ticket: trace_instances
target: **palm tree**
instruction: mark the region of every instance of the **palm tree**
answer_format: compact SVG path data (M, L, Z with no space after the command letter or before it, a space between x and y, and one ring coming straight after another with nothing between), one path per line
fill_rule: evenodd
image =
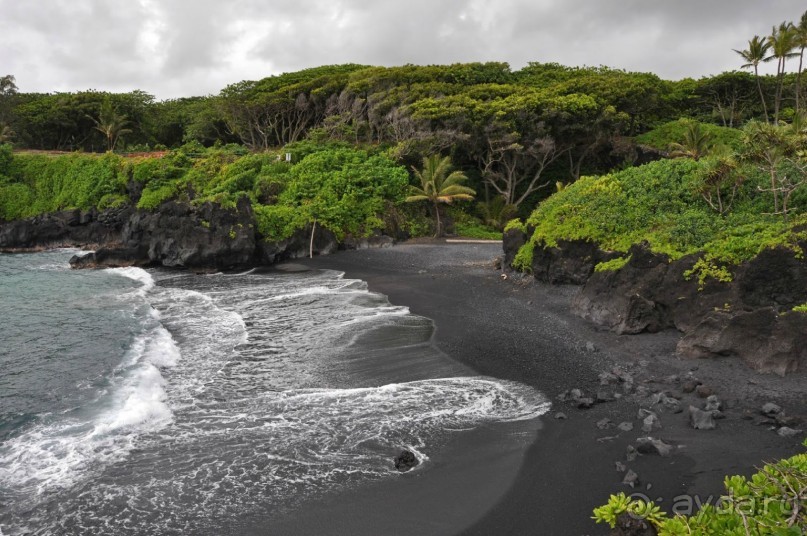
M113 151L118 140L123 134L130 133L131 129L125 128L129 123L125 115L117 113L110 100L106 100L101 106L98 119L90 117L95 124L94 128L103 134L107 139L108 151Z
M799 49L799 65L796 82L796 111L798 115L801 110L800 106L801 92L801 80L803 68L803 64L804 52L807 47L807 11L801 17L799 23L795 28L795 44Z
M450 157L441 158L438 154L423 158L423 170L418 170L413 167L414 176L420 181L420 187L410 186L410 196L406 197L407 202L427 201L433 204L436 221L436 227L435 238L443 235L442 225L440 217L440 203L450 204L456 200L472 200L476 192L468 187L461 185L467 178L465 174L460 171L451 171L452 166Z
M796 32L792 23L788 22L783 22L777 27L773 27L771 35L767 38L771 51L771 55L764 61L770 61L777 58L777 80L778 80L774 106L774 124L778 123L779 114L782 97L782 90L786 64L786 60L797 55L793 50L796 44L795 38Z
M699 122L688 122L682 143L674 143L670 144L670 156L675 157L684 157L691 158L697 161L702 157L706 156L714 147L712 140L712 135L708 132L702 131Z
M748 43L748 49L742 51L734 49L746 62L741 68L753 67L762 104L764 113L765 121L769 122L768 112L759 74L758 69L760 63L767 60L767 54L771 45L764 39L755 35Z

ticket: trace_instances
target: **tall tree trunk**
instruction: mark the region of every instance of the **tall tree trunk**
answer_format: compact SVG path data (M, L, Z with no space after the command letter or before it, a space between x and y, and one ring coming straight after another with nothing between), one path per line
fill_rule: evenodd
M314 219L312 223L312 230L310 239L309 254L309 258L313 258L313 250L314 238L316 226L316 219Z
M801 79L803 67L803 60L805 48L803 45L800 49L799 65L796 82L796 114L800 113L801 83Z
M439 205L436 201L434 205L437 226L436 230L435 237L436 238L442 237L443 233L442 232L442 225L439 210Z
M777 74L778 82L775 97L774 124L778 124L779 114L782 96L782 90L783 86L785 65L784 64L785 58L780 58L777 68Z

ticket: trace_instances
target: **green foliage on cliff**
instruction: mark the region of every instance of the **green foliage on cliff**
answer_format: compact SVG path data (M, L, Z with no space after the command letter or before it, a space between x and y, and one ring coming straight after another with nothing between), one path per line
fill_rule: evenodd
M341 237L347 234L364 235L385 227L384 217L389 208L403 201L409 181L408 171L385 156L344 146L307 144L300 152L306 154L294 165L279 159L280 153L244 153L241 147L224 146L207 149L196 143L190 143L159 158L147 157L126 158L110 153L102 155L74 153L66 155L12 154L7 146L0 146L0 219L12 220L65 209L109 208L130 202L129 192L140 190L137 208L152 211L168 200L194 204L210 202L233 208L241 197L248 197L253 205L258 231L264 237L275 240L285 238L314 221Z
M751 123L741 133L740 144L734 155L664 160L606 175L584 177L542 202L525 223L536 228L528 243L517 256L514 265L529 272L532 264L532 252L537 245L556 247L559 240L584 240L596 243L604 250L625 252L634 244L645 242L654 252L666 254L673 260L692 253L701 255L687 277L696 277L702 286L708 277L727 282L732 279L732 266L752 258L767 248L782 247L792 249L797 256L803 255L799 242L807 239L807 196L802 186L807 180L807 135L795 125L773 127Z
M627 256L619 257L606 261L598 263L595 267L595 272L616 271L620 269L626 265L630 260L631 256L629 255Z
M716 231L716 222L706 206L699 206L694 189L699 166L696 161L682 160L665 160L607 175L583 178L544 201L525 223L535 227L532 241L554 247L559 239L572 240L591 240L607 250L626 251L632 244L647 241L655 248L677 257L701 247L711 239Z
M102 204L102 200L108 204L114 204L125 191L127 175L123 159L110 153L102 155L75 154L56 157L45 155L14 155L6 165L6 175L0 174L0 218L8 220L18 219L69 208L89 209Z
M690 512L669 516L653 503L627 497L623 493L612 495L608 503L595 509L593 519L614 528L619 516L625 514L644 519L655 528L660 536L715 535L795 536L804 534L807 529L807 510L804 503L807 490L807 454L801 454L766 465L749 478L742 476L727 476L724 482L726 493L717 504L708 504L695 513ZM688 510L691 502L682 505Z

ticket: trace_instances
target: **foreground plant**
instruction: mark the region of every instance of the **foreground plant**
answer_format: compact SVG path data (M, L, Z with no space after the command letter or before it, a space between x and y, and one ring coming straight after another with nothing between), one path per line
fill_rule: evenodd
M727 476L724 482L727 493L714 505L707 505L694 515L677 515L670 517L654 503L628 497L623 493L611 496L607 504L595 509L593 519L598 523L608 524L613 530L626 515L635 520L643 520L655 529L660 536L710 535L765 536L799 536L807 532L807 452L766 465L749 479L742 476Z

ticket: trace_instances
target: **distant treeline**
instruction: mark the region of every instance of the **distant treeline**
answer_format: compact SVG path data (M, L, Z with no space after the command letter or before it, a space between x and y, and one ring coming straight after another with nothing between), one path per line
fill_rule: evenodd
M235 142L259 150L298 141L316 129L319 135L348 141L399 145L406 152L425 145L440 148L454 146L466 160L489 160L491 149L513 141L529 148L537 140L551 138L558 149L564 150L573 176L589 159L594 167L602 156L599 149L618 136L634 136L669 120L686 117L731 127L765 114L753 74L735 71L695 80L666 81L653 74L629 72L602 67L568 67L556 64L533 63L515 72L505 63L473 63L442 66L371 67L359 65L326 66L226 86L218 95L157 101L142 90L119 94L96 91L68 93L26 93L18 90L11 75L0 79L0 124L7 129L5 137L21 149L106 151L109 141L98 125L105 103L126 123L118 148L176 147L193 140L208 145ZM796 76L788 75L784 81L781 118L788 119L796 103ZM762 76L760 82L768 101L773 103L779 90L777 76Z

